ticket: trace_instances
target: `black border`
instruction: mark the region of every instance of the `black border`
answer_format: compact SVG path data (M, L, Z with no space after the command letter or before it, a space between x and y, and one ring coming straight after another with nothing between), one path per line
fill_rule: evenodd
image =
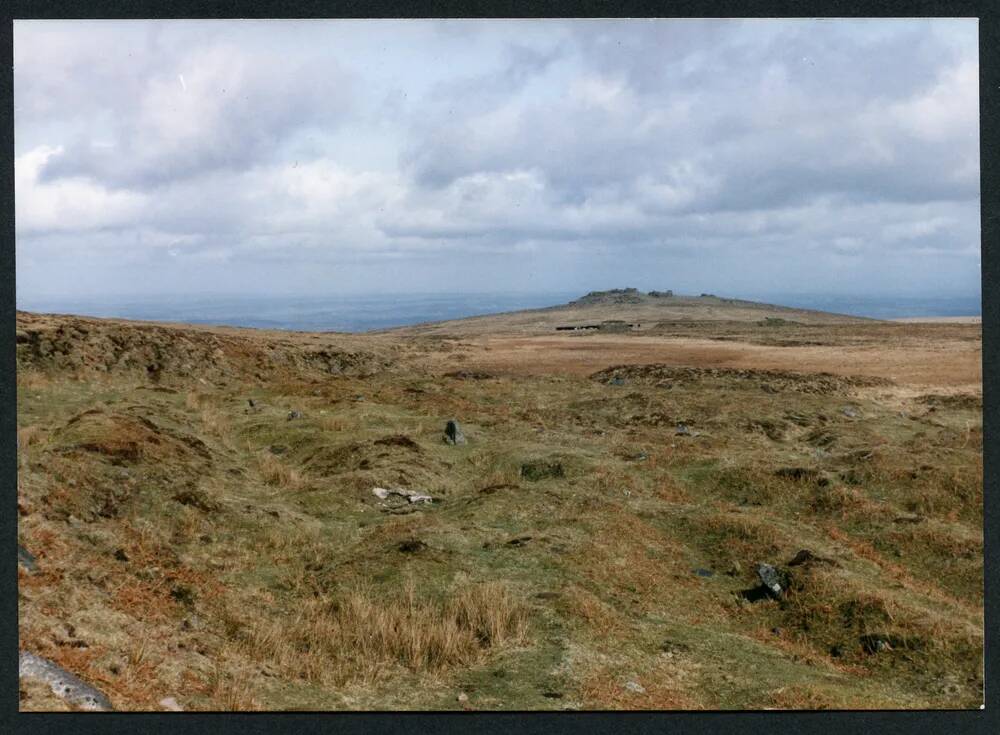
M7 101L0 115L5 142L0 187L0 223L3 240L0 249L0 318L8 336L0 342L0 446L5 502L0 517L0 532L9 551L0 555L0 617L4 622L0 639L0 693L0 732L55 733L199 733L211 730L237 731L244 735L275 732L306 733L329 731L357 733L480 732L673 732L679 733L740 732L759 727L773 733L943 733L954 734L1000 732L997 656L992 655L998 645L997 524L1000 507L996 475L1000 465L1000 442L991 441L1000 434L1000 392L995 378L1000 367L999 301L993 284L1000 283L998 200L1000 196L1000 69L997 62L1000 45L1000 5L988 0L881 0L673 0L669 2L590 0L575 3L546 0L531 2L476 0L428 0L399 4L391 0L346 1L276 0L175 0L169 3L146 0L13 0L0 17L0 95ZM444 17L467 18L597 17L920 17L979 17L981 199L984 402L984 498L986 709L982 711L758 712L719 713L673 712L401 713L159 713L19 713L16 660L17 637L17 577L14 549L16 537L16 431L14 210L13 119L13 18L369 18Z

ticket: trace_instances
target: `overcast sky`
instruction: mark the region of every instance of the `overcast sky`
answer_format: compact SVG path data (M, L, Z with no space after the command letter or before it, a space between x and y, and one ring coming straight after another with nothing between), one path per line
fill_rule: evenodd
M341 294L351 292L574 291L625 286L740 295L790 292L975 294L980 286L978 72L976 20L858 21L291 21L15 22L14 40L17 272L19 299L141 293Z

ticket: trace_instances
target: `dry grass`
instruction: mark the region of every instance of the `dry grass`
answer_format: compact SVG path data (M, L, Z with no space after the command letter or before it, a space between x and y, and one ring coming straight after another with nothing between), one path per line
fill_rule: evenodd
M206 394L196 390L192 390L187 392L185 396L185 404L186 408L193 411L202 409L205 404Z
M256 458L260 474L266 484L285 490L294 490L301 486L303 481L301 473L296 469L289 466L269 451L265 450L257 453Z
M52 383L52 378L46 373L39 370L19 368L17 372L17 384L19 390L42 390L50 387Z
M252 658L273 664L290 675L317 682L339 685L352 681L370 682L388 674L394 665L418 672L435 672L456 666L474 663L490 650L523 642L527 631L527 611L504 584L493 582L463 588L442 601L418 595L411 581L397 595L381 596L369 587L360 587L332 598L323 597L307 601L294 617L275 621L256 620L246 630L241 644Z
M691 691L684 681L687 672L677 668L673 662L665 662L658 659L641 671L622 672L617 666L607 664L596 666L583 676L578 693L586 709L603 710L693 710L702 709L703 705ZM629 681L639 684L645 690L640 692L631 691L624 686Z
M227 436L231 433L231 423L224 413L218 409L213 407L206 407L201 409L201 421L206 433L211 436L219 438L223 438Z
M213 668L207 682L207 694L211 701L211 709L215 711L256 711L260 709L260 704L253 695L253 689L246 672L233 673L217 663Z
M770 706L776 709L787 710L826 710L850 708L855 709L864 707L852 702L847 702L814 685L806 684L795 684L774 690L770 696ZM867 708L878 707L870 704Z
M592 593L587 590L576 585L572 585L562 592L567 605L573 617L581 620L589 628L593 635L600 639L623 636L627 631L627 627L623 623L622 616Z
M396 342L392 370L367 377L302 367L301 342L315 339L337 349L385 351L391 340L230 332L218 337L231 364L198 364L152 377L122 370L86 375L57 365L44 377L22 356L20 423L19 542L38 558L38 572L18 571L22 645L66 666L107 693L121 709L152 709L166 695L192 710L484 707L548 710L561 704L591 708L863 707L877 700L893 707L976 705L982 678L981 424L976 403L903 403L896 397L769 392L739 383L606 386L577 373L639 357L702 364L707 354L742 347L717 342L677 353L671 345L633 340L588 352L589 337L562 340L554 358L539 341L529 369L562 373L541 378L443 379L455 350L468 350L472 362L525 357L508 349L428 341ZM790 567L796 585L782 601L747 599L758 560L782 566L802 547L836 562ZM370 495L373 485L424 488L438 501L426 506L383 507ZM534 459L560 461L565 475L531 483L520 477L520 465ZM138 355L146 340L168 347L169 334L118 325ZM452 448L440 440L444 420L459 419L470 444ZM799 354L772 346L737 359L736 364ZM870 655L860 637L885 634L892 649ZM211 354L216 335L206 328L191 337ZM820 429L834 438L821 451L807 437ZM951 356L935 350L936 371L952 371ZM274 352L280 359L263 371L256 356ZM702 436L674 435L681 418ZM505 579L510 583L469 586L468 579ZM846 402L859 405L860 419L842 414ZM795 337L774 328L760 339ZM682 648L663 649L665 636Z
M521 481L519 466L508 457L502 456L494 452L483 452L468 456L468 461L480 479L479 488L504 485L518 485Z
M34 426L28 426L19 428L17 434L19 447L23 449L29 447L40 444L44 441L47 435L46 430L42 427L36 425Z

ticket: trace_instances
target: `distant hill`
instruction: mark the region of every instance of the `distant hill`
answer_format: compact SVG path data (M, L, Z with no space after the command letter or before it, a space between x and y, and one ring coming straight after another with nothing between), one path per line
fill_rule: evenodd
M865 318L722 297L711 294L691 295L675 295L671 290L642 292L635 288L617 288L603 291L594 291L563 305L423 324L384 330L396 334L426 334L475 335L497 333L537 334L561 331L631 331L656 334L657 328L679 322L759 322L772 324L792 322L803 324L839 324L872 322Z

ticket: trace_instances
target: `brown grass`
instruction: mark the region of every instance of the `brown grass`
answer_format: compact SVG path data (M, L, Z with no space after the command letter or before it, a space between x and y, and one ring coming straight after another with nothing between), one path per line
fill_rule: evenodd
M287 465L272 453L266 450L256 453L259 472L266 484L286 490L297 489L302 483L302 477L299 471Z
M857 709L877 708L878 704L865 706L854 702L848 702L812 684L793 684L773 691L770 695L770 707L785 710L825 710L850 708Z
M47 433L42 427L34 425L19 428L17 434L19 447L23 449L29 447L40 444L45 440Z
M157 386L144 374L74 372L56 361L48 375L20 375L19 541L39 559L38 572L18 571L21 645L59 662L110 695L117 709L153 709L167 695L193 710L456 706L453 687L471 694L465 706L552 707L555 692L586 708L864 707L881 696L889 707L976 705L982 667L981 425L976 404L914 401L930 388L900 385L852 395L863 417L849 420L841 411L847 396L763 391L739 383L606 386L585 377L606 362L657 362L869 372L852 358L865 349L869 366L889 358L874 374L896 374L903 360L933 345L934 381L963 381L979 338L954 360L942 340L913 332L906 355L862 326L831 332L692 327L691 338L666 334L559 340L553 354L542 341L471 343L219 332L227 363L164 371ZM300 348L308 339L349 351L375 349L393 360L392 371L367 378L307 369ZM752 603L739 596L760 560L782 566L801 547L837 562L792 566L793 585L784 599ZM465 349L474 363L496 360L503 370L562 374L477 381L436 377ZM391 483L428 490L440 503L390 512L374 503L370 488ZM538 458L562 461L566 476L529 484L518 475L522 462ZM443 422L454 415L461 421L470 443L458 449L440 441ZM791 338L830 341L826 356L806 347L775 346ZM870 656L863 645L867 634L887 635L892 649ZM147 327L117 326L137 344L156 337ZM806 438L817 428L836 439L821 453ZM657 653L668 625L670 639L700 645ZM675 437L674 422L683 419L703 436ZM775 471L800 466L820 472L796 479ZM470 575L517 584L469 586ZM520 590L540 592L530 606L519 599ZM304 412L303 420L285 421L291 407ZM187 330L212 343L212 330ZM265 371L258 356L280 357ZM245 409L251 395L262 410ZM633 679L645 692L624 688Z
M190 410L200 410L205 404L206 395L197 390L187 391L185 398L185 406Z
M19 368L17 372L17 382L19 390L38 390L50 387L52 383L50 376L38 370Z
M375 681L396 665L417 672L434 672L456 666L474 663L490 650L523 642L527 631L527 610L503 583L493 582L463 588L442 601L418 596L411 581L397 595L379 596L371 587L359 587L336 597L323 597L307 601L294 617L277 620L257 620L247 627L240 643L253 658L272 663L290 675L340 685L350 681Z
M595 636L601 639L612 637L619 637L627 633L627 627L623 621L622 616L592 593L576 585L572 585L562 593L572 616L582 620Z
M235 673L226 670L223 666L216 664L212 670L207 683L207 694L212 702L211 709L217 711L256 711L260 709L259 703L253 695L253 690L248 677L244 671Z
M201 411L201 421L206 433L211 436L221 438L231 434L231 424L224 414L218 408L212 407L204 407Z

